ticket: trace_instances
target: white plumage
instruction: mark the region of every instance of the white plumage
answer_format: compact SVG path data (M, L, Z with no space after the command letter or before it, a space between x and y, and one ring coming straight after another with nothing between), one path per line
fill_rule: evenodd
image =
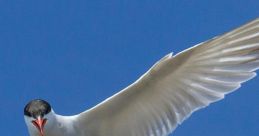
M256 76L255 70L259 69L259 18L245 25L221 36L216 37L208 41L204 42L175 55L169 54L164 57L135 82L126 88L91 109L72 117L62 117L58 122L64 122L67 118L71 118L68 122L69 126L73 126L73 135L82 136L166 136L173 132L175 128L187 118L195 111L207 106L211 103L223 99L225 95L239 88L242 83ZM61 136L72 136L64 132ZM47 136L55 136L51 134ZM55 113L53 116L57 116Z

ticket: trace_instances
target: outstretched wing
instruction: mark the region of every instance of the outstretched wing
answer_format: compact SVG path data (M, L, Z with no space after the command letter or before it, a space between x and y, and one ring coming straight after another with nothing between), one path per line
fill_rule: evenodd
M207 106L211 103L223 99L225 95L239 88L242 83L256 76L255 70L259 68L259 19L257 19L237 29L223 35L190 48L174 56L171 54L167 55L159 61L149 70L134 83L126 88L93 108L78 115L78 125L83 127L80 131L83 136L165 136L169 134L193 112L199 109Z

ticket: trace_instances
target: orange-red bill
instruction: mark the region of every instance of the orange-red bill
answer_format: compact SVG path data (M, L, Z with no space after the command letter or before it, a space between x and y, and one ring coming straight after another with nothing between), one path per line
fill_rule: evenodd
M44 134L43 130L45 125L47 121L47 119L38 118L38 119L32 121L33 125L37 128L41 136L44 136Z

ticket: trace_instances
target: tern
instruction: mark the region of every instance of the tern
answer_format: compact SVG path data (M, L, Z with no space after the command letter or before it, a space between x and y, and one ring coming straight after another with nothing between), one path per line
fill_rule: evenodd
M193 112L205 107L212 103L223 99L225 95L234 91L241 87L241 84L251 79L256 76L255 72L259 67L259 18L254 20L234 30L194 46L175 55L171 53L165 56L151 67L148 71L132 84L94 107L76 115L70 116L64 116L56 114L48 102L40 99L36 99L29 102L24 109L24 117L30 136L166 136L173 132L177 126L190 116Z

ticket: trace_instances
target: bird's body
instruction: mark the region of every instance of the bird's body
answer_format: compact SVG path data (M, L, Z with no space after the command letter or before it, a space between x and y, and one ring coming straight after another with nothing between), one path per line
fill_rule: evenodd
M37 99L30 102L25 108L25 121L29 130L30 136L166 136L173 132L175 128L187 118L195 111L207 106L211 103L223 99L225 95L238 89L245 82L256 76L255 72L259 67L259 18L245 25L232 31L195 46L175 55L169 54L164 57L135 82L118 93L92 108L74 116L65 116L57 115L46 101Z
M53 124L48 127L45 128L45 135L48 136L73 136L78 135L78 128L76 124L75 122L74 124L75 117L77 116L63 116L55 114L54 117L55 118Z

